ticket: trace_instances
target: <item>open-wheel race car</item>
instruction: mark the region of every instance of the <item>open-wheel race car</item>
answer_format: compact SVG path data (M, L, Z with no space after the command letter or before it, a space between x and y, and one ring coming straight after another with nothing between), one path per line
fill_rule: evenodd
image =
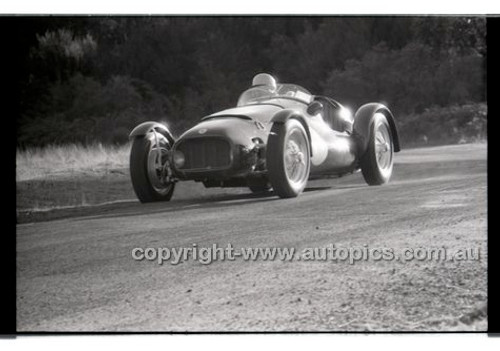
M262 73L255 76L249 89L242 93L235 107L203 117L200 122L176 139L164 124L156 122L146 122L137 126L130 134L132 145L130 159L130 173L134 190L140 202L167 201L172 197L176 181L191 180L201 182L207 187L247 187L253 192L271 191L283 198L297 197L304 189L309 179L346 175L360 170L368 185L379 185L389 182L393 169L393 154L401 149L393 113L381 103L369 103L360 107L354 115L337 101L331 98L312 94L302 87L292 84L279 84L270 74Z

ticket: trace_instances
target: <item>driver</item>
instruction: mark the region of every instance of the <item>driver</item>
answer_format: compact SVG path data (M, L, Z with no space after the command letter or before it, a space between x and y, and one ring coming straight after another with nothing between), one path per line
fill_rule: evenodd
M254 76L254 77L252 81L252 87L263 87L269 90L270 91L275 92L277 87L277 84L275 78L269 74L265 73L261 73Z
M269 74L265 73L261 73L256 75L255 75L252 81L252 86L241 95L238 101L238 106L243 106L249 104L258 103L258 101L267 99L277 95L277 84L275 78Z
M251 99L251 100L270 97L276 94L277 84L275 78L269 74L265 73L262 73L255 75L252 81L252 87L248 90L248 94L247 98Z

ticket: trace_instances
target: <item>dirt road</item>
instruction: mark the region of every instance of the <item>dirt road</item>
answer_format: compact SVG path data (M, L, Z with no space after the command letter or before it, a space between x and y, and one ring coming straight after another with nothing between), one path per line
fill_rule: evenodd
M393 178L387 186L367 187L359 173L348 177L310 182L307 191L296 199L282 200L270 195L231 194L145 205L136 202L104 206L63 219L37 223L20 224L17 228L17 325L19 331L250 331L487 330L486 304L487 252L486 145L476 144L406 150L397 155ZM458 261L417 260L407 261L369 259L351 264L345 261L243 261L217 261L207 265L191 260L176 265L134 260L131 254L132 248L163 247L211 247L215 244L225 248L229 243L236 247L292 247L299 251L305 248L324 247L333 244L337 247L395 248L445 247L450 250L472 248L481 250L479 259Z

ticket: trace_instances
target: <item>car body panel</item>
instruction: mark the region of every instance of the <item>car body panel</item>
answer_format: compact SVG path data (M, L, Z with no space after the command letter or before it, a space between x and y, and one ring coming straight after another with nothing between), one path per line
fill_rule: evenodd
M311 166L311 176L335 170L342 171L350 169L354 164L356 160L355 149L355 145L351 137L346 133L342 133L331 129L325 122L322 115L313 116L308 119L310 127L312 149Z
M274 124L285 123L291 118L298 119L303 125L309 139L311 156L310 178L345 174L359 169L359 161L366 149L371 120L375 113L383 113L387 117L395 135L395 151L399 151L399 141L393 115L384 105L376 103L364 105L350 121L355 130L343 131L334 130L327 122L323 112L313 116L308 114L309 102L314 101L314 97L301 87L289 85L298 89L293 96L279 96L241 106L226 109L203 117L200 122L180 136L173 145L172 154L177 152L189 155L187 162L180 166L171 161L173 174L180 180L195 180L213 184L225 183L242 184L241 179L266 178L266 149L269 135ZM139 125L133 132L136 136L158 126L153 122ZM323 104L330 99L334 109L343 109L342 105L332 99L318 96ZM155 128L161 132L163 128Z
M272 103L265 103L233 108L227 109L210 115L203 118L202 117L202 121L212 119L216 117L231 116L245 116L263 123L268 123L273 116L279 111L284 109L283 105L280 105L277 101L276 104Z

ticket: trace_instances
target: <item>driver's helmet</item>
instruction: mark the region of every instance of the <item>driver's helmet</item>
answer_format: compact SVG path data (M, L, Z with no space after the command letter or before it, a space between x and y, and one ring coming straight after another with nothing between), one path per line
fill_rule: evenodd
M269 74L265 73L261 73L254 76L254 77L252 81L252 87L262 87L267 89L272 92L276 91L277 85L275 78Z

